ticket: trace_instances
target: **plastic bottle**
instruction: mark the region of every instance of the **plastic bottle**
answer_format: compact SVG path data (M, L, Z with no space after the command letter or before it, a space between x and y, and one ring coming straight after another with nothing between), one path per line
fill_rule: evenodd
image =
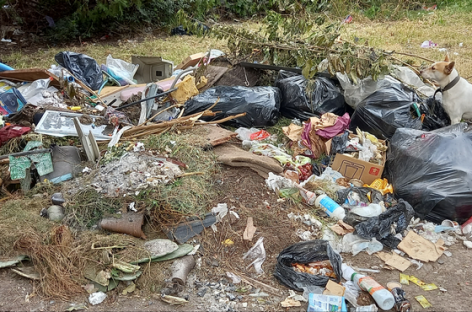
M406 299L406 294L404 290L403 291L402 286L400 283L394 282L390 282L388 283L387 284L387 288L392 294L394 298L395 302L395 311L400 312L409 312L411 308L411 305L408 299Z
M347 280L351 280L355 283L362 289L370 294L381 309L387 311L393 308L395 303L395 299L391 293L381 285L375 281L375 280L368 276L363 275L356 272L350 267L342 263L343 278Z
M338 204L328 196L325 194L318 196L315 201L315 207L320 208L322 208L330 217L335 218L339 220L342 220L345 216L345 210Z

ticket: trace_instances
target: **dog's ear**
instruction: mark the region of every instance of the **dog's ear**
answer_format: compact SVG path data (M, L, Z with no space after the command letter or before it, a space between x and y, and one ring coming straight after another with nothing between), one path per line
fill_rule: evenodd
M453 60L452 62L451 62L447 65L446 65L444 69L444 73L447 75L451 74L452 71L454 67L455 63Z
M449 58L447 53L444 61L446 62L449 62Z

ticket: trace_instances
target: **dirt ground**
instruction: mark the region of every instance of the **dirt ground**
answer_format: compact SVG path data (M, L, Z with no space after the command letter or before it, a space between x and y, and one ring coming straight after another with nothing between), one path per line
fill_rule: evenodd
M300 208L285 202L277 202L277 196L266 187L264 179L251 170L225 167L215 179L219 195L213 203L226 203L239 215L240 219L231 221L228 217L219 225L216 234L209 228L201 235L191 239L190 243L202 245L195 258L201 257L201 264L192 271L190 280L218 281L225 277L225 271L237 272L281 290L280 297L270 293L270 301L263 303L243 293L241 302L248 302L247 308L235 309L239 311L268 310L273 311L282 309L278 303L288 295L288 289L278 283L273 274L277 256L281 250L300 240L295 233L298 228L308 230L307 226L288 219L287 214L291 212L302 214L309 212L309 208ZM35 296L35 283L17 275L8 269L0 269L0 278L2 285L0 292L0 310L19 311L63 311L69 307L71 303L86 303L89 311L104 311L108 310L125 311L185 311L206 310L211 299L208 295L203 298L197 296L194 284L188 281L184 294L189 294L189 303L183 306L170 306L160 300L158 291L153 292L146 289L138 289L131 295L122 295L119 289L109 292L108 297L103 303L96 306L88 304L86 293L79 293L68 303ZM449 248L453 257L442 256L436 263L427 263L418 271L414 265L403 273L413 275L427 283L433 283L448 290L444 292L438 290L424 291L414 284L403 286L411 302L413 311L470 311L470 301L468 295L471 289L472 280L470 276L472 261L468 250L459 242ZM243 260L242 256L260 236L264 237L264 245L267 257L263 265L264 273L257 277L253 267L247 268L250 261ZM383 262L376 257L362 252L354 257L347 254L341 254L344 262L356 267L369 269L379 267ZM382 269L380 273L368 273L383 285L390 281L399 281L399 272ZM253 241L249 243L241 240L248 216L252 216L257 230ZM413 298L419 295L424 295L434 307L424 310ZM168 273L169 263L156 263L151 266L150 275L158 267ZM225 247L220 243L228 238L235 242L233 246ZM307 304L303 302L301 307L289 309L293 311L306 311ZM161 285L154 285L159 289L164 283L164 279Z

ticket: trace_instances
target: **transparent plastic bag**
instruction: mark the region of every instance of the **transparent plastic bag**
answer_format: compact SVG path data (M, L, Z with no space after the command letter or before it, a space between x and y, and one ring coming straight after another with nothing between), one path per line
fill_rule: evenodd
M108 69L113 71L114 74L118 76L129 84L131 85L136 84L133 80L133 78L139 66L139 65L129 63L120 59L114 59L111 55L108 55L106 61L106 65Z

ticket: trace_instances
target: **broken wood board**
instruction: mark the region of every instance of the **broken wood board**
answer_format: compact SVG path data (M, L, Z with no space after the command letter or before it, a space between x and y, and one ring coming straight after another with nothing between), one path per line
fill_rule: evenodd
M393 253L380 252L375 255L386 263L385 264L389 266L402 272L404 272L412 263L408 260L394 253Z
M15 82L31 82L40 79L49 79L51 76L53 79L50 83L50 85L55 86L60 86L59 80L56 76L49 72L45 69L37 68L33 68L31 69L23 69L6 71L0 72L0 79L6 79Z
M99 95L102 99L106 97L122 91L130 87L128 86L105 86L98 95ZM94 101L92 102L97 102L101 101L97 98L92 100Z
M343 296L344 296L345 291L345 287L334 282L330 280L329 280L324 291L323 290L323 295Z
M207 79L207 81L206 85L199 89L200 93L212 87L229 69L230 68L225 67L208 65L206 69L204 75Z
M435 244L417 234L413 231L409 231L407 235L399 244L397 248L409 255L411 258L425 262L430 262L428 261L436 262L446 249L444 246L444 242L441 238Z
M218 126L209 125L205 125L201 127L205 129L209 132L206 136L207 141L210 145L214 147L215 146L220 145L231 140L233 138L237 136L237 133L230 131Z
M247 225L244 231L243 236L243 240L253 241L252 240L253 238L257 228L254 226L252 217L248 217L247 221Z

